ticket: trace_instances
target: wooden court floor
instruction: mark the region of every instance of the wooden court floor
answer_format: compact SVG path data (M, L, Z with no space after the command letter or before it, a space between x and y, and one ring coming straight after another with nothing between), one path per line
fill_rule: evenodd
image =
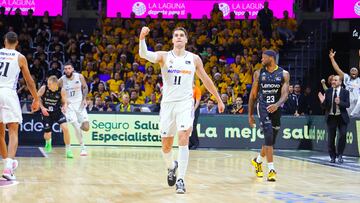
M277 182L271 183L263 179L256 178L249 160L257 154L252 151L216 151L204 150L190 151L189 167L185 181L187 193L183 195L175 194L175 187L167 187L166 176L166 171L159 148L104 147L88 147L89 157L79 157L79 148L73 148L75 156L74 160L64 159L64 148L55 148L53 153L49 154L48 158L18 158L20 165L16 172L17 182L11 185L0 187L0 202L69 202L73 203L90 202L155 202L159 203L180 202L208 203L213 202L331 202L360 202L360 173L344 169L336 168L288 158L275 156L275 164L278 174Z

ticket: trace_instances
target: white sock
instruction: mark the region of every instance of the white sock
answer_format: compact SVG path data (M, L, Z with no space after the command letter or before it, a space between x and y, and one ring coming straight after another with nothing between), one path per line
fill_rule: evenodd
M270 170L274 170L275 172L274 164L275 163L271 162L269 163L268 164L268 168L269 172Z
M66 147L66 151L70 150L71 149L71 145L69 144L70 145L65 145Z
M175 165L174 163L172 149L170 152L166 153L162 151L163 158L165 162L167 168L170 169L174 169Z
M262 163L262 155L261 157L260 153L256 159L257 164L258 163Z
M189 150L188 146L179 146L178 157L178 167L179 171L178 175L178 179L183 179L184 181L185 174L187 169L189 157Z
M74 128L75 132L75 134L78 140L80 145L83 146L83 141L82 130L79 128L81 127L79 123L77 122L73 122L72 124Z
M9 158L8 159L7 157L6 162L5 168L12 169L13 159Z

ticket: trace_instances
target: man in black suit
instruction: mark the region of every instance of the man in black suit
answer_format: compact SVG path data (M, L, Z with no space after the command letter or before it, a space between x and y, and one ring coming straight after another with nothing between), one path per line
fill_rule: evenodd
M336 154L335 141L337 127L339 130L339 139L337 148L338 156L338 162L343 164L343 160L342 156L345 148L346 140L347 126L349 122L349 116L346 109L350 106L349 97L349 92L345 89L340 87L342 82L339 76L337 75L332 78L332 87L326 90L325 95L320 93L318 94L322 107L324 107L326 111L325 116L328 128L328 149L330 157L331 158L330 163L335 163Z

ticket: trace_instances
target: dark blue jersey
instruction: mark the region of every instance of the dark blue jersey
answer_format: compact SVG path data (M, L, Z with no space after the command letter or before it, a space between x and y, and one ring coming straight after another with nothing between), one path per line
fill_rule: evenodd
M260 105L264 105L267 106L275 103L280 100L281 94L281 89L284 81L283 70L282 68L277 66L275 70L271 73L266 70L266 68L262 68L260 71L259 78L259 94L258 101Z
M61 102L62 100L61 91L60 87L57 91L51 91L46 84L45 91L42 97L41 97L43 104L44 107L47 108L49 113L58 112L62 111L61 110Z

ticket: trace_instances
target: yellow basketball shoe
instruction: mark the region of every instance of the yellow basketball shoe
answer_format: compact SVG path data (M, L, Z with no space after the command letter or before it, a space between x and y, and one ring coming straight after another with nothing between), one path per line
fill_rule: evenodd
M262 163L260 163L256 162L256 158L253 158L251 162L252 164L255 168L256 176L260 178L262 178L264 175L262 168Z
M274 182L276 181L276 174L275 170L270 170L268 174L267 181Z

